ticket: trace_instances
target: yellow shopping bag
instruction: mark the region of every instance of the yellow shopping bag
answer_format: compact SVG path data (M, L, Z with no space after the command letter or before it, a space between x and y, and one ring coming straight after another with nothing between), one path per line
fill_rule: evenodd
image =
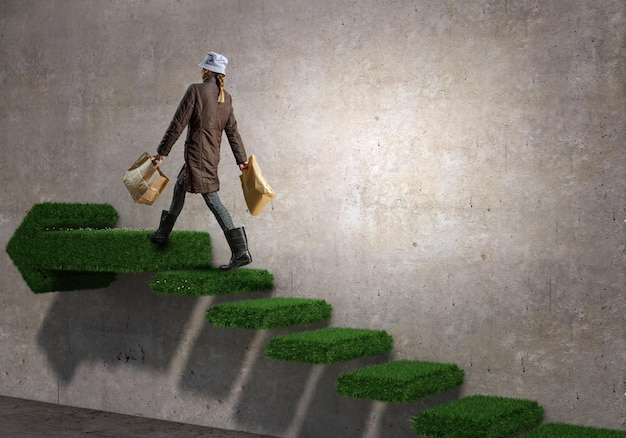
M255 216L259 214L276 194L264 177L254 155L251 155L248 159L248 167L242 171L240 178L245 200L250 213Z
M169 179L162 173L157 164L155 164L148 153L143 152L133 165L122 175L122 180L127 188L135 203L151 205L160 195L169 181Z

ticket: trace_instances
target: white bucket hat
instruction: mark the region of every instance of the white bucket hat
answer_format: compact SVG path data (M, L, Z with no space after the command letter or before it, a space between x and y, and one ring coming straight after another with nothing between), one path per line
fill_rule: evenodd
M198 65L205 69L216 73L225 75L225 71L228 61L226 57L222 55L215 52L209 52L203 61Z

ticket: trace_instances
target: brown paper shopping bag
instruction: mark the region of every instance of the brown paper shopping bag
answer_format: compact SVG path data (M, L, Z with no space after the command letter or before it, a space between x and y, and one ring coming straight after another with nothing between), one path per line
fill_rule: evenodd
M124 174L122 178L124 183L135 203L151 205L160 195L169 181L169 179L162 173L157 164L154 163L148 153L143 152L135 162Z
M250 213L255 216L259 214L271 200L275 195L274 191L263 176L260 168L255 156L251 155L248 159L248 167L242 171L240 178L245 200Z

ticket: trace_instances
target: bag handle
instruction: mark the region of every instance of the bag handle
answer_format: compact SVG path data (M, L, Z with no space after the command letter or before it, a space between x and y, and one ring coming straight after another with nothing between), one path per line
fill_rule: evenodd
M157 160L155 159L157 155L161 156L157 153L154 157L150 156L152 164L156 166L157 168L161 164L163 160L162 155L160 160Z

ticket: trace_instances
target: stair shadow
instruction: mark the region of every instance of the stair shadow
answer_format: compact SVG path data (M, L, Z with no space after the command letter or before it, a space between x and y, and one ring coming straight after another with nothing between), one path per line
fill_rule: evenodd
M361 437L366 425L372 402L344 398L337 393L334 386L336 377L342 372L364 366L382 362L389 358L384 355L360 359L333 365L316 365L270 359L263 355L258 361L246 389L238 403L235 416L238 425L245 427L257 427L262 424L271 416L274 429L266 433L289 433L289 437L298 438L329 436L335 436L344 438ZM322 328L318 323L315 328Z
M227 328L214 328L207 322L194 346L179 382L179 387L183 390L191 392L220 402L229 395L233 386L240 374L240 368L246 356L248 346L253 340L255 332L250 330Z
M233 328L218 328L205 321L200 333L195 342L179 381L179 387L183 390L219 401L229 396L235 383L239 380L241 369L251 344L257 334L257 330L252 330ZM246 299L254 299L269 296L272 292L254 292L243 295L219 295L215 297L210 305Z
M248 377L245 390L237 402L235 418L237 424L247 428L257 427L261 424L267 424L267 418L272 418L272 429L264 432L273 434L284 432L291 424L298 408L298 402L304 391L315 365L297 362L273 360L265 356L264 347L273 337L293 333L297 331L322 329L330 324L326 321L316 323L278 329L258 331L264 333L264 342L259 349L255 366Z
M250 430L258 429L260 425L271 425L272 430L262 430L261 433L280 434L287 429L296 415L299 399L304 391L307 380L314 367L309 364L280 362L272 364L267 363L271 360L262 355L258 360L252 378L248 380L246 387L235 407L235 420L237 425ZM268 424L268 418L273 419Z
M423 410L431 408L459 399L461 396L461 389L458 387L447 391L429 396L413 401L405 403L385 403L385 408L378 425L379 436L384 437L396 437L400 438L407 437L416 437L416 431L411 428L410 420Z
M194 297L158 296L150 290L148 282L152 274L118 274L117 280L106 289L68 292L59 292L44 320L37 336L37 343L44 352L52 369L62 383L67 383L71 381L79 365L85 362L100 363L105 367L137 366L163 370L168 368L176 353L181 337L185 332L192 312L198 300Z
M307 415L300 427L297 438L311 438L323 436L333 436L345 438L362 438L367 432L373 405L373 401L348 398L341 395L335 390L335 380L342 373L370 365L379 364L391 360L391 353L385 354L362 358L331 365L324 367L322 376L319 381L310 404L307 409Z

